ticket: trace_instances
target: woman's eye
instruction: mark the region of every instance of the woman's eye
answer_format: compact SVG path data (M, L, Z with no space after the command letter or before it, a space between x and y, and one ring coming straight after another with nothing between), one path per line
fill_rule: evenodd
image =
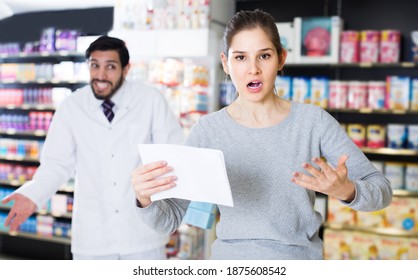
M244 60L244 56L239 55L241 56L236 56L235 59L238 60Z
M261 54L260 57L262 59L268 59L270 56L270 54Z

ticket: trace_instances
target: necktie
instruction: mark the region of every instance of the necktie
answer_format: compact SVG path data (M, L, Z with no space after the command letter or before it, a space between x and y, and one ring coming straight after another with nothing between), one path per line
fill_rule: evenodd
M114 113L112 109L112 108L115 104L110 100L106 100L102 103L103 111L109 122L113 121Z

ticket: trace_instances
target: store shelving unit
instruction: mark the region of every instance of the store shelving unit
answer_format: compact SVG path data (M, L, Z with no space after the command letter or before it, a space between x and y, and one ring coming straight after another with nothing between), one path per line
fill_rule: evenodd
M109 35L123 39L130 50L132 68L130 72L135 73L144 71L135 69L136 64L147 64L154 60L168 61L172 59L182 63L186 60L198 66L202 66L208 71L207 86L191 86L183 84L182 77L171 84L151 81L146 77L127 77L152 83L161 89L184 128L186 135L192 124L202 115L218 110L218 87L222 74L220 67L220 56L223 31L226 23L233 14L234 4L232 0L211 0L209 8L209 21L207 27L191 28L142 30L138 29L133 30L120 28L112 30ZM204 236L203 245L203 251L191 253L187 258L207 259L210 254L210 247L215 235L214 226L210 231L197 228L192 229L194 235L198 230L198 236ZM194 92L194 100L199 99L198 94L202 91L207 98L205 108L202 112L196 109L192 102L182 103L187 97L187 92ZM173 98L168 92L181 92ZM153 71L152 66L148 66L146 71ZM123 25L114 23L114 27ZM196 243L202 243L201 239ZM169 75L172 73L164 72ZM186 75L186 69L183 74Z
M13 64L20 65L30 65L32 72L27 77L20 75L18 65L14 74L16 78L3 77L0 81L0 89L19 89L62 88L66 88L73 91L87 83L87 75L84 75L83 79L78 79L75 75L71 75L68 79L58 78L66 76L55 72L48 78L36 78L37 75L34 65L48 64L52 67L57 64L64 62L83 63L85 59L84 54L73 52L62 51L53 53L36 53L30 54L22 53L14 55L0 55L0 66ZM0 251L11 254L15 253L29 258L62 259L71 259L70 246L70 238L38 233L20 232L10 234L7 229L0 229ZM51 99L49 103L36 103L36 100L30 103L8 104L1 101L0 112L0 116L7 114L14 114L27 115L31 112L48 112L53 114L57 104ZM47 134L47 126L43 129L18 129L14 127L4 127L0 129L0 137L3 139L9 139L12 141L31 140L36 141L43 141ZM0 164L7 164L13 166L17 165L25 167L35 167L39 166L39 151L36 156L30 155L17 154L16 151L8 152L0 156ZM0 181L0 187L9 191L13 191L19 187L30 178L20 179L7 179L3 178ZM49 216L54 218L54 221L61 221L64 223L71 223L71 213L61 214L47 212L41 209L32 216ZM0 206L0 213L6 214L10 209L10 206ZM64 189L57 192L72 197L72 192ZM24 249L22 245L33 248L30 252Z
M411 61L410 32L416 28L415 16L411 11L418 10L418 3L414 1L404 1L402 4L387 0L382 1L372 0L365 1L355 0L333 0L313 3L313 1L298 1L298 3L280 3L276 1L264 1L236 0L236 10L244 10L258 8L264 9L272 14L278 22L293 22L294 17L329 16L339 15L343 20L343 30L375 30L394 29L402 31L400 63L289 63L285 65L284 72L285 76L327 77L331 80L356 80L360 81L379 80L383 81L390 75L417 77L418 73L418 64ZM362 109L358 110L346 109L327 109L329 113L342 123L377 124L385 125L390 123L405 124L418 124L418 112L407 110L382 110ZM374 240L382 236L405 238L414 242L418 239L418 232L391 228L376 228L353 226L332 223L325 221L324 226L325 230L329 229L338 232L349 232L353 234L364 233L371 235ZM361 149L370 160L379 161L390 161L404 163L418 163L418 151L409 149L398 149L384 148L374 149L365 147ZM403 190L394 190L394 199L418 199L417 193ZM335 247L336 250L343 249Z

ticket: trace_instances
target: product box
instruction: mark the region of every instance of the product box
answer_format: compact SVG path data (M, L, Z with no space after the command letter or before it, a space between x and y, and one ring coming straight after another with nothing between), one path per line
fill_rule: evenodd
M386 127L382 125L368 125L367 128L367 147L372 148L381 148L385 147L386 129Z
M398 30L382 30L381 33L380 45L379 56L379 62L384 63L395 63L399 62L400 56L400 52L401 32Z
M405 176L405 189L409 191L411 191L418 192L418 164L411 163L407 163L406 165Z
M389 226L396 229L401 230L416 232L418 231L417 220L418 198L400 197L393 197L392 202L387 208L386 215L387 221Z
M358 147L365 147L366 145L366 126L363 124L348 124L347 129L347 133L348 135Z
M188 208L184 217L183 218L183 222L187 224L191 225L205 229L209 229L213 226L215 219L215 212L216 206L213 204L201 202L191 202Z
M357 223L357 211L354 210L344 205L337 199L330 197L328 199L328 203L327 220L329 223L343 225L351 226L355 226Z
M386 214L386 210L382 208L382 210L370 212L366 212L360 211L357 214L357 226L361 227L370 228L384 228L390 226L387 222Z
M403 189L404 187L405 166L405 164L400 162L386 162L385 165L385 177L390 181L392 190L393 189Z
M324 259L329 260L348 260L352 259L352 249L350 244L352 244L351 236L347 236L346 231L341 231L329 229L325 229L323 236Z
M388 109L397 110L408 110L409 108L411 90L410 85L411 85L411 81L410 77L404 76L406 77L396 76L387 76L387 96L386 100Z
M311 90L311 103L315 105L319 106L323 108L327 108L328 104L329 94L329 79L325 77L312 77L310 83L311 87L310 92Z
M282 97L282 98L287 100L291 100L292 96L292 77L286 76L276 76L275 83L275 88L278 96Z
M418 78L413 78L411 82L411 96L410 101L411 99L410 109L413 110L418 110Z
M405 238L386 236L380 236L379 253L380 259L385 260L404 260L408 259L409 246L409 242Z
M298 17L294 18L295 41L295 54L294 58L296 63L339 63L339 55L340 37L343 26L343 22L341 18L337 16L332 16L330 17Z
M360 62L363 63L377 63L379 59L379 51L380 35L380 31L374 30L362 30L360 36Z
M352 249L352 259L361 260L376 260L380 259L378 245L379 247L379 239L376 235L372 234L363 233L357 232L347 232L347 235L352 235L351 239L352 241L351 245Z
M348 83L345 81L335 80L333 80L329 82L329 108L342 109L343 109L347 108L348 92Z
M341 63L358 63L359 61L359 47L360 33L357 31L350 30L346 30L341 32L340 52L340 56L339 59Z
M294 52L295 42L294 38L295 34L294 27L294 23L292 22L277 22L276 25L278 29L279 34L282 46L287 50L286 64L291 64L295 62L294 59Z
M304 77L293 77L292 82L292 101L302 103L311 103L311 93L310 91L311 87L310 82L311 82L310 78Z

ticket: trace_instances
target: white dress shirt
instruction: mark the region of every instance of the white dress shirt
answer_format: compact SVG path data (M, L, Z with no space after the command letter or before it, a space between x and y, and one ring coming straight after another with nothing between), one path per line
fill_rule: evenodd
M40 207L71 177L75 175L75 185L72 224L72 254L87 255L128 254L150 250L165 245L169 236L157 233L143 223L136 208L136 199L130 180L132 171L140 164L137 143L162 143L183 144L184 136L178 120L171 111L163 95L154 87L136 82L125 81L112 100L115 104L115 118L109 123L100 106L102 101L95 98L89 85L78 90L61 103L54 115L41 155L39 168L31 181L26 183L16 191L30 198Z

